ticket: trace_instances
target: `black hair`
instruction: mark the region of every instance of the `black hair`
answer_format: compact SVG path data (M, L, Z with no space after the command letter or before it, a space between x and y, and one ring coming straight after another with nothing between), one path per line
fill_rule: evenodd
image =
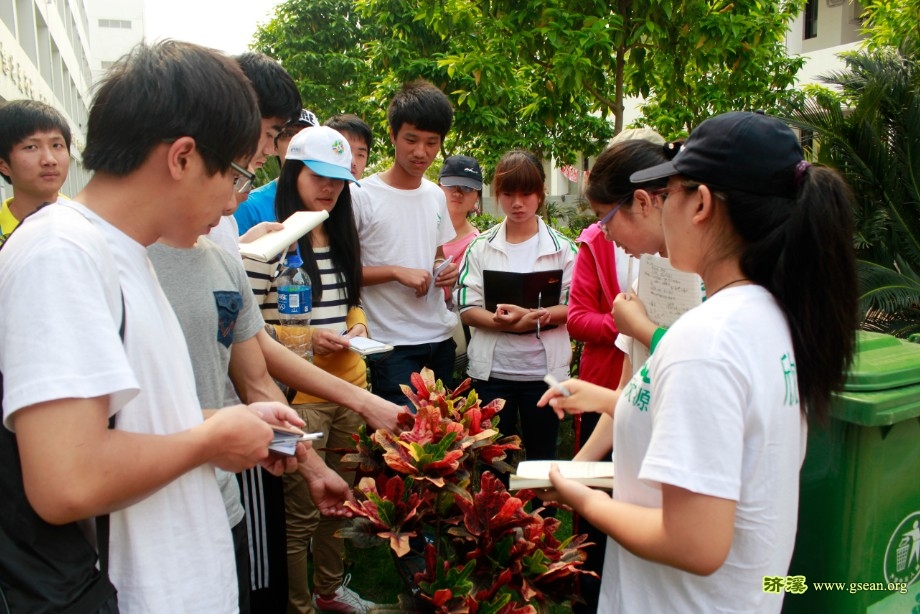
M826 417L832 393L843 386L855 347L855 333L858 323L858 287L853 239L853 196L847 184L837 172L824 167L812 166L801 175L801 184L794 199L753 194L730 189L711 187L723 199L732 225L742 240L740 267L746 277L770 290L785 313L791 330L801 405L804 411L822 420Z
M373 142L373 135L370 126L358 116L351 114L340 114L329 117L323 124L323 125L334 129L341 133L348 132L356 136L365 142L370 153Z
M587 199L599 204L613 205L624 200L622 207L631 208L631 195L638 189L665 187L668 181L667 177L636 185L629 180L631 174L671 160L681 147L680 142L668 143L663 145L644 140L630 140L617 143L604 150L597 159L590 172L584 194Z
M259 110L263 118L276 118L295 119L299 117L302 106L301 96L293 79L281 65L274 59L264 54L255 52L247 52L234 57L250 81L257 95Z
M542 164L534 153L523 150L515 149L504 154L496 165L493 182L494 193L498 196L502 193L538 194L540 198L540 205L543 205L545 198L545 172Z
M420 79L409 83L404 84L401 90L395 94L388 107L387 116L391 132L394 136L398 134L403 124L411 124L420 130L432 132L439 134L443 140L452 125L453 111L448 97L437 87L425 80Z
M56 131L60 132L69 151L72 139L71 130L64 116L54 108L44 103L33 100L16 100L3 104L0 108L0 158L8 162L14 146L38 132L49 132ZM8 184L12 184L10 176L0 173Z
M89 170L123 176L135 171L147 158L153 148L165 141L185 136L194 137L208 173L226 172L231 162L251 156L257 149L261 123L254 93L248 80L234 61L218 52L187 42L166 40L150 45L140 43L114 65L99 86L88 117L87 140L83 155L83 166Z
M362 278L362 269L360 257L360 245L352 205L350 186L346 182L328 218L322 224L329 238L330 254L332 261L338 268L345 289L348 307L357 307L360 303L360 290ZM283 165L279 176L275 202L276 219L283 220L296 212L304 210L303 204L298 191L298 177L306 168L303 162L296 160L288 160ZM312 290L315 303L321 300L323 289L309 233L298 241L300 252L305 268L312 282Z

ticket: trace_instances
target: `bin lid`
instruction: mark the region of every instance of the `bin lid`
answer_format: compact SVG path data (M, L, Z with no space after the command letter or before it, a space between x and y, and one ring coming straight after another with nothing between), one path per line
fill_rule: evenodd
M884 390L909 385L920 384L920 344L908 342L886 334L859 331L857 335L857 347L844 389L850 391Z
M865 426L886 426L920 416L920 344L912 343L884 334L859 331L857 339L857 348L843 392L836 394L829 413L834 418Z

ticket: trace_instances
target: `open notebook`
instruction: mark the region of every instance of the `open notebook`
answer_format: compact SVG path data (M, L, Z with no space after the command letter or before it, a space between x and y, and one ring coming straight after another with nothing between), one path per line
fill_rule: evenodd
M551 488L552 484L549 479L550 466L554 463L558 465L563 476L591 487L610 490L613 486L614 466L613 461L560 461L538 460L536 461L524 461L518 464L516 473L510 476L510 490Z

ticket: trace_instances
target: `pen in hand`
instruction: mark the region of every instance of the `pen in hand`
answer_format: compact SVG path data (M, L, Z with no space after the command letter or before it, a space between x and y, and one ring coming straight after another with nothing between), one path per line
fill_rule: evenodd
M536 325L536 338L540 340L540 319L539 316ZM541 309L542 296L542 292L538 292L537 310Z
M571 397L571 392L557 380L554 376L550 374L546 374L543 379L546 384L560 393L563 397Z

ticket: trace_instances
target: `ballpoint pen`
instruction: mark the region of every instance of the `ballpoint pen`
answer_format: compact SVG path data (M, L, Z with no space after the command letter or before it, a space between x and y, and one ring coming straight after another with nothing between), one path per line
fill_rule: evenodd
M539 316L536 325L536 338L540 340L540 319ZM542 292L538 292L537 310L541 310Z
M545 374L544 379L545 383L556 390L565 397L571 396L571 392L557 380L554 376L550 374Z

